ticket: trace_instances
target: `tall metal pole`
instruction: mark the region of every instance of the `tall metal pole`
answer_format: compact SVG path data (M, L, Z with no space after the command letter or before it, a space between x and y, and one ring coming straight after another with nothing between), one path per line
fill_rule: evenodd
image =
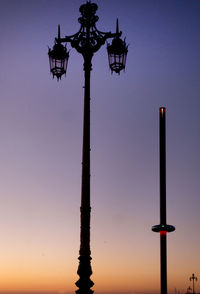
M153 226L152 229L155 232L159 232L160 234L160 275L161 294L167 294L167 235L166 237L167 232L171 232L175 230L175 227L171 225L167 225L166 218L166 121L165 117L166 113L166 108L162 106L159 110L159 136L160 158L160 225Z
M166 226L166 137L165 108L160 108L160 223L165 226ZM161 231L160 234L160 248L161 270L161 294L167 294L167 246L166 231Z
M90 277L92 274L91 262L90 239L90 213L91 209L90 204L90 80L91 64L92 54L87 54L84 58L85 85L84 88L84 106L83 129L83 138L82 161L82 177L81 200L81 228L80 237L79 266L77 272L80 278L76 283L76 284L79 289L75 292L78 294L92 294L93 290L89 289L95 284L91 281Z
M166 121L165 114L166 110L163 106L161 109L160 107L159 124L159 141L160 149L159 147L160 153L160 223L164 225L166 225Z

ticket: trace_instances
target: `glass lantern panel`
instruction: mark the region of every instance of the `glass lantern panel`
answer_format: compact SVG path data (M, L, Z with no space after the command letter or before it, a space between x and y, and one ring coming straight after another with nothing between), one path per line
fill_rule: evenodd
M114 54L110 54L110 64L114 64L116 60L115 55Z
M56 60L52 58L50 58L50 69L53 70L51 69L55 68L55 66Z
M57 60L59 59L55 60L55 67L58 68L62 68L62 60Z

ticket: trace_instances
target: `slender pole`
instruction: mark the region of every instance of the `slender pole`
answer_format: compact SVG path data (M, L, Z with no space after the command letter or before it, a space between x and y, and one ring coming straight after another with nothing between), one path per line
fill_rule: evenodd
M165 117L166 111L165 107L161 107L159 110L159 132L160 166L160 224L152 227L152 231L161 233L160 234L160 274L161 290L161 294L167 294L167 236L166 236L168 232L172 232L175 231L175 227L171 225L168 225L166 221L166 124ZM176 290L175 288L175 292L176 294Z
M82 161L82 176L81 199L81 228L80 249L80 256L90 255L90 209L91 211L90 202L90 71L91 65L84 63L85 75L84 99L84 107L83 130L83 138Z
M160 248L161 266L161 294L167 294L167 247L166 232L160 232Z
M166 226L166 131L165 114L166 110L163 106L160 109L160 223L165 226ZM167 246L166 231L160 231L160 244L161 266L161 294L167 294Z
M165 117L166 109L163 107L161 107L160 110L160 155L160 223L164 225L166 225L166 121Z
M75 292L78 294L92 294L93 290L89 289L95 284L91 281L90 277L92 274L91 262L90 239L90 213L91 209L90 204L90 74L92 69L91 64L92 55L85 55L84 58L84 71L85 75L84 98L84 105L83 128L83 138L82 161L82 176L81 199L81 219L80 245L79 258L79 266L77 272L80 278L76 283L76 285L79 289Z

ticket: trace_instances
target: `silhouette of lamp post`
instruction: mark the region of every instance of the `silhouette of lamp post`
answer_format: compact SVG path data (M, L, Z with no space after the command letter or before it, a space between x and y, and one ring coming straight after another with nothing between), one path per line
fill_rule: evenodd
M186 294L187 294L191 293L191 289L192 290L190 286L187 288L187 290Z
M193 282L193 293L195 293L195 287L194 282L197 281L197 278L194 274L194 272L191 277L188 279Z
M166 122L165 118L166 112L166 108L162 106L159 110L159 114L160 128L159 132L160 146L160 224L152 227L152 231L161 233L160 234L160 251L161 285L161 294L167 294L167 238L166 236L168 232L171 232L175 230L175 227L171 225L168 225L166 221Z
M81 223L79 261L78 274L80 278L76 283L76 285L79 289L75 292L78 294L92 294L93 290L89 289L94 285L90 278L92 274L91 262L90 239L90 213L91 209L90 204L90 76L92 68L92 57L105 43L108 38L113 38L112 43L107 45L107 49L110 69L119 74L121 70L125 70L126 59L128 48L124 40L123 42L120 37L123 32L119 32L118 19L116 26L116 33L106 32L99 31L96 27L96 23L98 19L96 12L98 8L97 4L87 1L85 4L81 5L79 10L81 14L81 16L78 20L80 24L80 28L78 32L73 35L67 36L63 38L60 37L60 26L58 26L58 36L55 40L55 44L53 49L49 49L50 72L59 80L63 74L66 74L69 54L65 44L70 43L72 48L74 48L83 56L84 64L83 66L85 82L84 89L84 104L83 127L83 138L82 161L82 175L81 198L81 215L80 219ZM62 45L63 42L65 46Z

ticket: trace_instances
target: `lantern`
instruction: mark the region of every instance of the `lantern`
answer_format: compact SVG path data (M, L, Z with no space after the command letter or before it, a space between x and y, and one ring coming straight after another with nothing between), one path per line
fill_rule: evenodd
M66 47L65 47L60 43L55 43L55 44L52 50L49 48L48 56L49 55L50 70L54 78L54 76L56 76L58 80L62 78L60 77L64 74L66 74L67 65L69 56L69 52L68 52Z
M107 48L109 64L112 73L114 71L119 74L122 69L125 69L127 52L128 52L128 46L127 46L124 38L124 41L119 37L121 33L119 33L118 23L118 19L117 21L116 36L112 41L112 44L107 44Z
M64 74L66 74L67 65L69 56L69 52L68 52L66 47L61 44L60 31L60 25L58 25L58 38L55 39L55 44L52 50L49 47L49 53L48 51L50 67L50 72L52 73L53 77L56 76L58 80L62 78L60 77Z

